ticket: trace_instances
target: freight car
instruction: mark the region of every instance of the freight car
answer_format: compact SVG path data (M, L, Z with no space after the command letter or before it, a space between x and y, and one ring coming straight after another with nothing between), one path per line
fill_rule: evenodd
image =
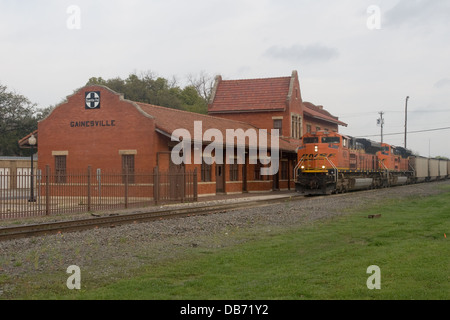
M334 132L320 131L313 133L309 133L303 136L301 145L297 148L298 162L294 170L296 190L301 193L309 195L339 193L354 190L380 188L447 178L449 171L449 161L413 156L410 151L404 148L360 138L351 137Z

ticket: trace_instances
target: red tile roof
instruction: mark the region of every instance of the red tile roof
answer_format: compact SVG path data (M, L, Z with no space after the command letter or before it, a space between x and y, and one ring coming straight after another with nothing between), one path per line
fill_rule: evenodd
M224 141L226 138L226 130L230 129L234 130L239 129L245 130L252 129L258 132L258 128L245 122L237 121L201 114L163 107L137 102L135 103L146 113L155 119L156 127L158 129L165 134L171 136L176 129L185 129L189 131L193 141L194 137L194 121L202 121L202 136L207 129L218 129L222 133ZM297 145L286 140L279 138L279 149L281 150L295 152ZM270 146L270 132L268 132L268 138L267 145ZM246 146L249 146L248 139L246 139ZM210 141L202 141L206 143Z
M285 110L291 81L291 77L279 77L277 78L251 79L241 80L223 80L218 82L215 94L209 108L209 113L242 112Z
M341 121L339 121L339 118L332 115L321 106L317 106L309 102L303 102L303 111L305 115L314 118L329 122L347 127L347 124Z

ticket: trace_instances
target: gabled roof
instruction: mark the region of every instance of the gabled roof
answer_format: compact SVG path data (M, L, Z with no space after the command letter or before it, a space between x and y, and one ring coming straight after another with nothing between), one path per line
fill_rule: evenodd
M284 110L286 107L291 85L292 77L284 77L255 79L233 80L223 80L219 75L216 79L216 83L209 107L208 111L210 114L219 113L223 113L269 111Z
M332 115L321 106L317 106L309 102L303 102L303 111L305 116L307 116L324 121L325 121L347 127L347 124L339 120L339 118Z
M137 105L146 113L154 118L157 131L166 135L167 136L172 136L172 133L177 129L185 129L189 131L192 140L194 140L195 133L194 130L194 121L202 121L202 137L206 130L211 129L218 129L222 134L224 141L226 138L226 130L229 129L234 130L241 129L246 132L249 128L258 132L258 128L245 122L237 121L201 114L175 109L136 102ZM279 140L279 149L282 150L295 152L297 145L281 138ZM267 146L270 147L270 132L268 132L267 142ZM248 144L247 138L245 144L248 147L257 147ZM203 141L202 142L208 143L212 141Z

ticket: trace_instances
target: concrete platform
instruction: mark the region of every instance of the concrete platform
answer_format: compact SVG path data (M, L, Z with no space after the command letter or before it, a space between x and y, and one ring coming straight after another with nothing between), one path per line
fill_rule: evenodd
M259 200L268 199L285 198L301 195L294 190L287 190L285 191L273 191L253 193L229 194L219 194L212 196L199 197L197 203L201 203L216 202L218 201L223 202L241 202Z

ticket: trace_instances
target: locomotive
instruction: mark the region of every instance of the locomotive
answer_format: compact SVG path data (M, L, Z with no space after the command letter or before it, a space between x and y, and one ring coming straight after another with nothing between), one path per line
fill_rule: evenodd
M308 195L340 193L356 190L380 188L448 178L450 170L450 161L437 159L426 158L412 155L411 151L404 148L361 138L357 138L340 134L336 132L320 131L303 135L301 145L297 148L298 162L294 170L296 191Z

